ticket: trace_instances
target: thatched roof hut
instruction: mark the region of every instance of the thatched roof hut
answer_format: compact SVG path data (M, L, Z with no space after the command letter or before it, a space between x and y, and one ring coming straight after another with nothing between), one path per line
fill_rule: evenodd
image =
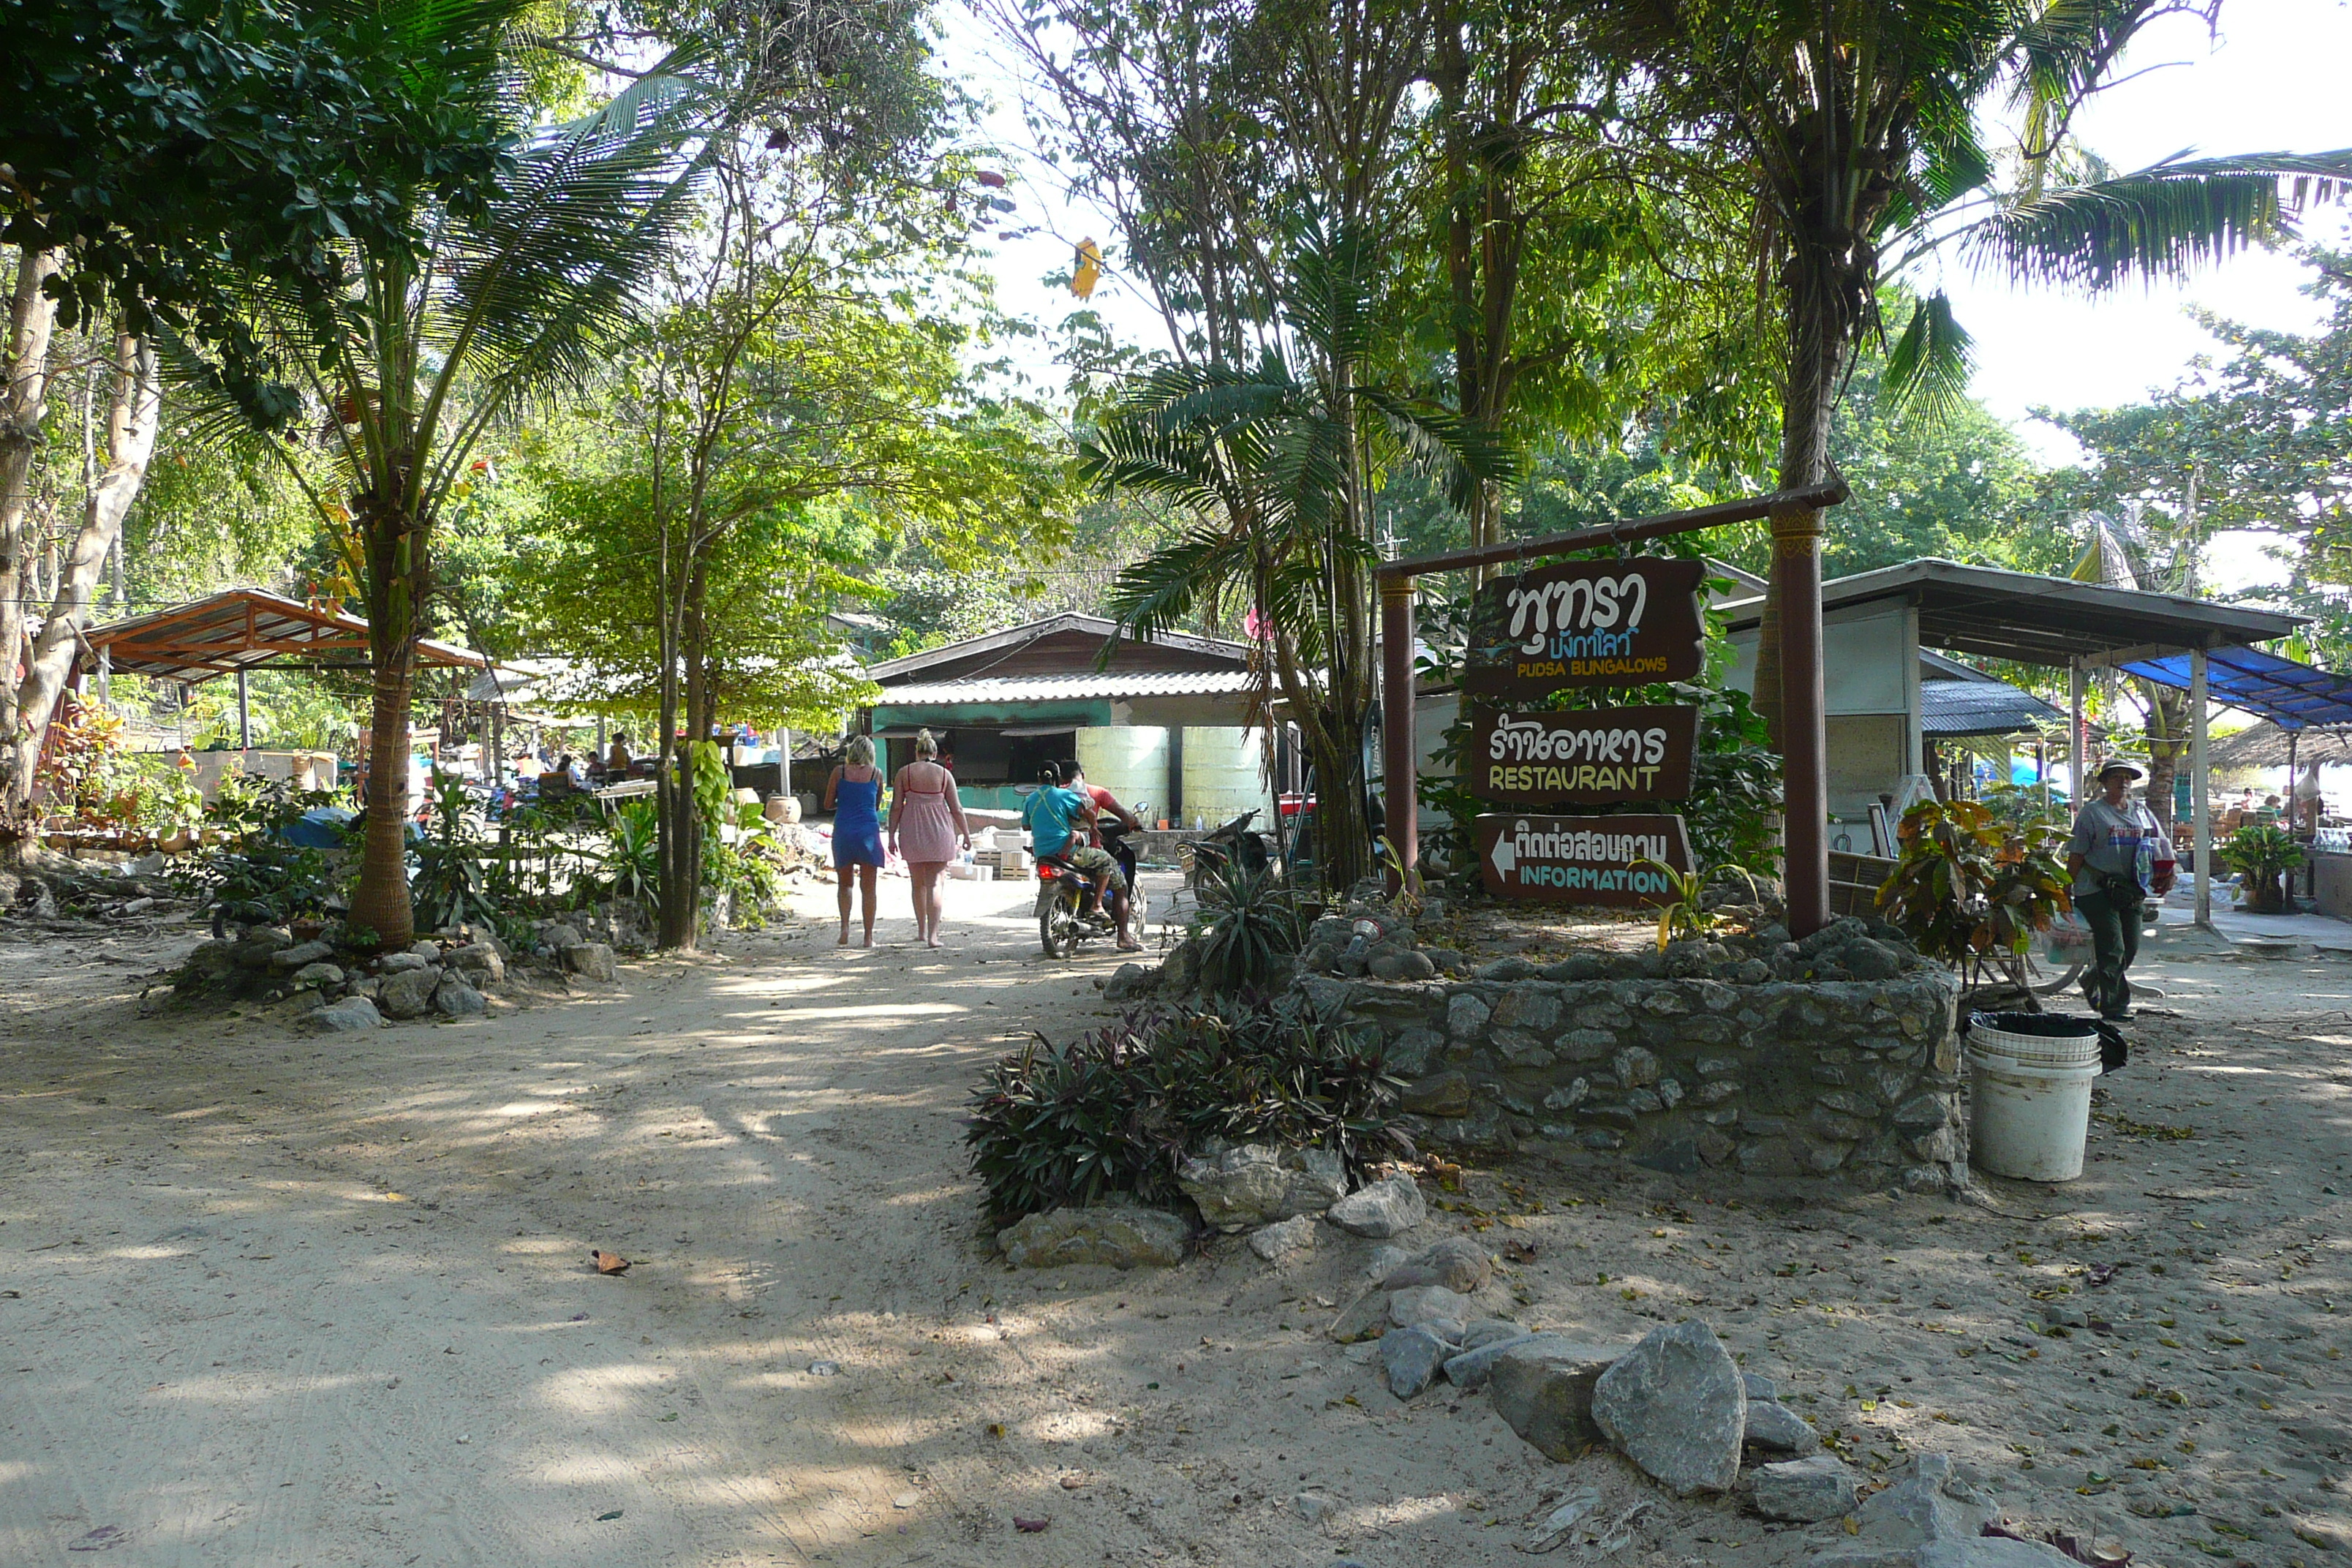
M2210 749L2210 766L2216 769L2283 768L2289 763L2290 732L2265 720L2229 736L2213 740ZM2305 729L2294 732L2294 759L2297 764L2352 765L2352 733L2331 730Z

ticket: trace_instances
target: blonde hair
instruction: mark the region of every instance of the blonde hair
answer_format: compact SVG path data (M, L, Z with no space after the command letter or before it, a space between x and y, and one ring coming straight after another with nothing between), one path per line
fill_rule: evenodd
M914 750L917 759L936 759L939 750L937 740L927 727L919 731L914 742Z
M847 743L845 752L846 763L851 766L866 767L873 764L875 753L874 742L869 736L858 735L851 738Z

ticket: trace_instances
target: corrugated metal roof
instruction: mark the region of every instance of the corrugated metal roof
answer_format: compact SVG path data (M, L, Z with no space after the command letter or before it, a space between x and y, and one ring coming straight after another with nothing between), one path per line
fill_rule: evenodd
M1923 732L1929 736L2018 733L2034 731L2040 723L2063 721L2064 714L2053 705L2007 683L1981 679L1932 679L1920 682Z
M1249 690L1253 677L1245 669L1148 673L1113 673L961 680L884 686L877 704L888 706L999 704L1015 702L1171 696L1237 694Z

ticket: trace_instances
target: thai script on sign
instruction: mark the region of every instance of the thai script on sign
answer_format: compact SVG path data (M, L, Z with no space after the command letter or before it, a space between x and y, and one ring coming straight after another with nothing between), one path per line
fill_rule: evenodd
M1562 728L1538 717L1501 716L1488 740L1490 761L1658 764L1664 756L1669 737L1664 726Z
M1621 577L1603 576L1561 580L1507 590L1506 605L1511 616L1509 634L1521 653L1562 658L1606 657L1629 653L1649 596L1647 579L1634 571ZM1604 629L1618 626L1622 617L1624 631L1613 635Z
M1538 827L1523 818L1513 824L1512 840L1514 858L1522 862L1531 859L1604 862L1625 868L1644 860L1663 861L1668 853L1669 838L1663 833L1615 833L1594 829L1566 830Z
M1686 828L1681 817L1670 816L1567 816L1486 815L1474 821L1482 880L1489 892L1499 898L1538 901L1639 906L1675 894L1675 876L1692 870Z

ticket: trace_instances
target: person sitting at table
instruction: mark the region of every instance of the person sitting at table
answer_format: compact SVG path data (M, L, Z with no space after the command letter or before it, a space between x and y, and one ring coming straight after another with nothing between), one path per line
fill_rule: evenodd
M616 731L605 759L605 771L609 776L618 778L626 776L634 759L628 746L628 737L625 731Z

